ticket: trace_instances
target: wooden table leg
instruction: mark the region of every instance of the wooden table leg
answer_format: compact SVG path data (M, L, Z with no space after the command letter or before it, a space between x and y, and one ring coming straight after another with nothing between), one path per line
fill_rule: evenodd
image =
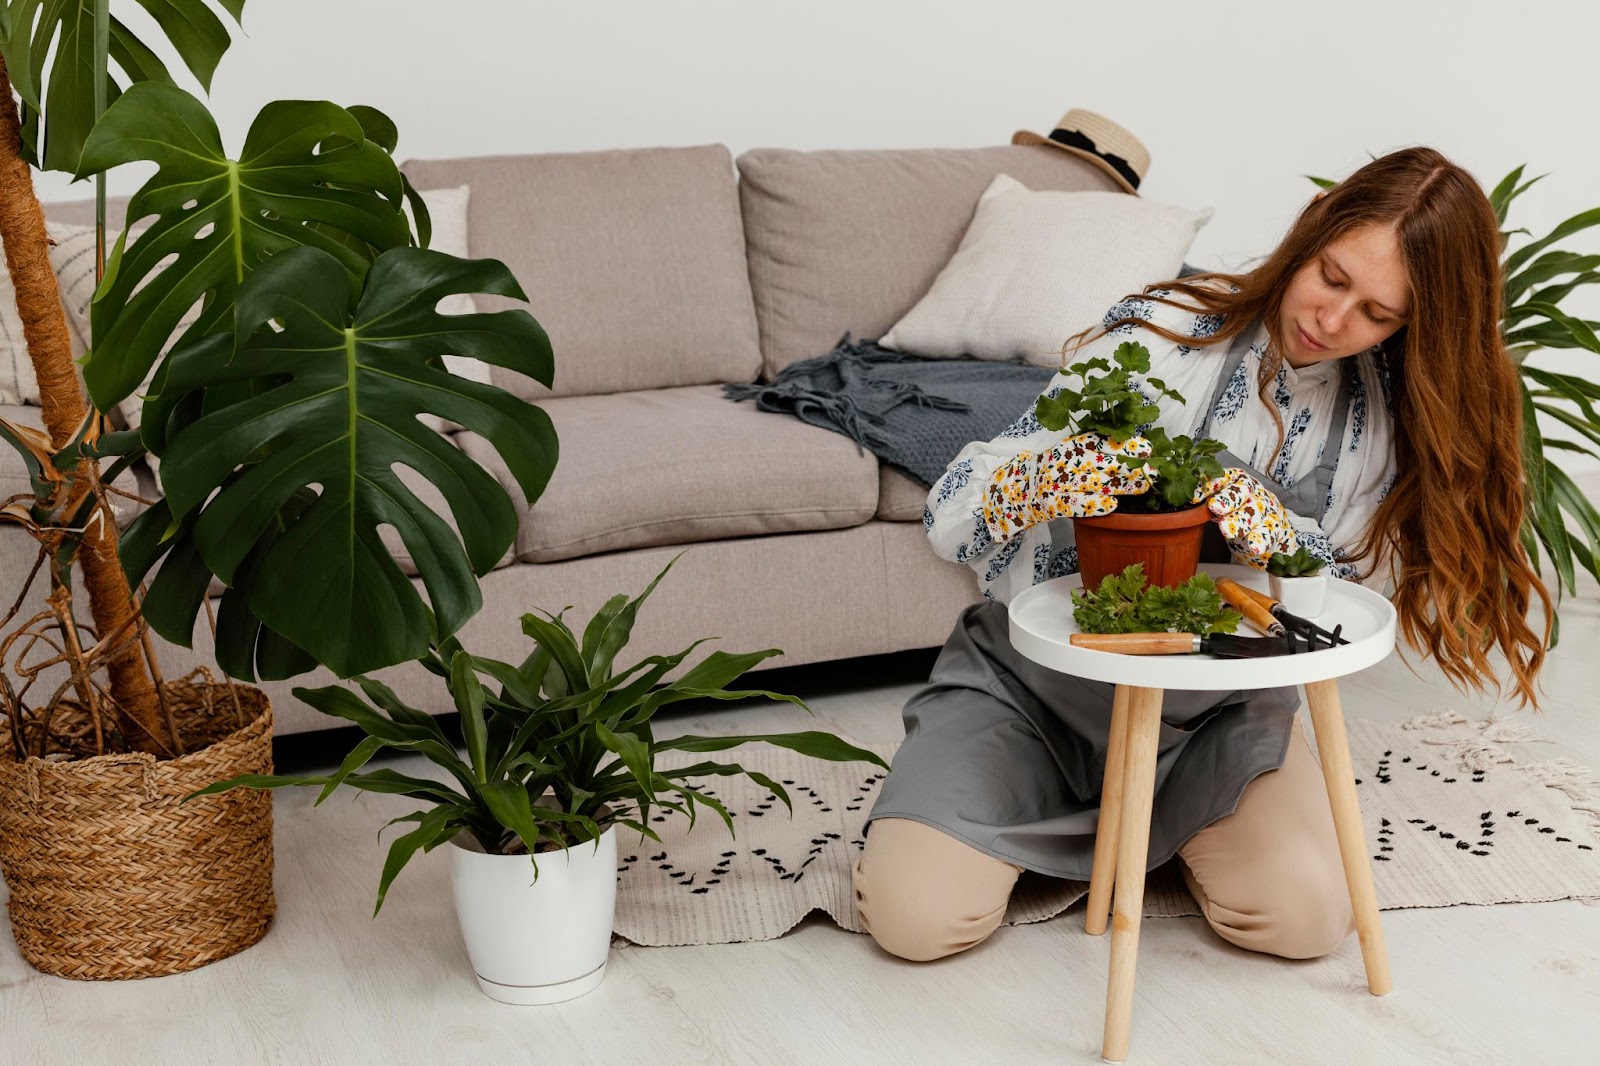
M1127 1054L1137 951L1143 900L1163 692L1159 689L1130 687L1128 699L1128 719L1123 790L1115 874L1109 978L1102 1055L1107 1062L1122 1062Z
M1125 755L1128 725L1129 686L1118 685L1115 689L1105 766L1085 924L1086 932L1092 935L1103 935L1107 925L1119 836L1125 769Z
M1392 985L1360 809L1354 781L1354 773L1336 680L1331 679L1304 685L1320 757L1371 995L1383 995L1391 991Z

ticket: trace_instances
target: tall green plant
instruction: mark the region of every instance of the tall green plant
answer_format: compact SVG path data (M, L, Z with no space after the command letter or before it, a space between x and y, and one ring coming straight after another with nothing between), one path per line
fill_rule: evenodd
M551 385L554 361L545 331L524 309L446 318L433 310L443 295L479 292L526 299L504 264L428 252L427 210L394 161L397 128L375 108L303 100L273 101L260 110L237 156L229 154L205 104L177 87L154 51L109 14L109 0L8 0L0 12L0 51L22 97L21 153L36 165L97 179L127 162L153 162L158 170L129 199L127 227L112 249L91 307L91 341L82 372L94 407L103 412L148 385L138 432L110 432L103 416L91 410L71 440L48 445L6 423L0 436L38 470L39 504L28 516L72 549L80 528L106 529L59 488L70 477L94 486L96 461L113 457L113 472L148 451L160 457L164 499L131 526L120 553L113 533L93 554L116 559L134 582L154 572L141 614L168 640L187 645L213 578L227 586L218 621L218 664L238 678L290 677L323 663L345 676L416 658L457 630L482 604L476 582L512 544L518 504L495 478L417 420L426 411L478 430L500 450L529 504L542 492L559 454L553 427L543 412L500 389L447 374L443 355L474 357ZM244 0L140 0L186 68L206 85L230 39L211 4L237 20ZM403 465L441 490L455 523L429 511L395 474ZM426 596L419 594L379 537L380 524L399 531ZM129 589L119 575L115 594L120 611L131 622ZM83 407L70 387L60 392L78 403L62 425L77 424ZM173 333L192 307L199 316L180 338ZM114 703L130 690L112 673ZM30 234L28 251L43 255L43 239Z
M1576 570L1579 565L1600 581L1600 514L1571 477L1547 455L1552 450L1600 457L1594 446L1600 446L1600 383L1580 375L1553 372L1529 365L1528 356L1541 349L1583 349L1600 356L1600 322L1568 314L1558 305L1573 292L1600 281L1600 257L1550 247L1557 242L1600 224L1600 206L1566 219L1545 236L1509 251L1512 236L1533 234L1523 227L1501 231L1503 303L1500 326L1506 348L1520 369L1523 403L1522 452L1527 473L1527 504L1520 538L1535 568L1541 575L1540 546L1555 570L1557 606L1565 592L1576 594ZM1525 164L1510 172L1488 195L1501 226L1505 227L1510 204L1548 174L1522 181ZM1542 414L1576 431L1579 443L1545 435L1537 417ZM1324 190L1338 184L1330 179L1306 176ZM1559 614L1552 635L1552 648L1559 639Z
M243 679L291 677L321 663L344 677L416 658L454 632L482 606L477 582L509 548L516 533L516 504L500 482L418 421L419 413L441 414L483 434L500 452L529 504L540 496L558 457L554 428L544 412L501 389L447 374L444 354L478 358L551 385L554 367L547 334L525 310L443 317L433 310L443 295L475 292L526 298L503 264L411 248L426 238L426 211L393 160L395 125L371 107L342 108L327 101L275 101L262 107L236 159L226 153L215 121L200 101L174 86L143 82L126 91L89 134L77 168L80 178L140 160L159 169L128 201L129 228L118 239L93 302L85 380L95 405L106 410L150 380L138 435L120 434L98 445L100 454L157 454L165 499L130 526L123 567L137 581L159 560L144 616L169 641L187 645L212 577L228 586L219 620L218 663ZM415 470L440 490L455 520L455 529L420 501L395 473L397 465ZM384 524L399 531L428 598L424 601L381 540ZM170 350L165 347L186 311L199 305L199 316ZM422 232L415 239L401 206L410 198Z

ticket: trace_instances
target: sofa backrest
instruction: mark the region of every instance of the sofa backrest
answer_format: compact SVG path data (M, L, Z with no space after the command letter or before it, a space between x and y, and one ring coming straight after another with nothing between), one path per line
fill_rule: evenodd
M760 358L731 153L723 145L407 162L402 168L418 190L469 185L468 247L473 258L493 257L507 263L529 298L526 304L493 297L475 297L481 310L526 307L550 333L555 354L554 389L495 367L496 383L532 401L549 395L582 395L757 379Z
M794 361L827 353L847 330L858 339L879 338L925 294L958 247L983 191L997 174L1005 172L1035 190L1116 191L1121 187L1095 166L1067 152L1047 147L1010 145L968 149L854 150L807 151L765 148L745 152L737 160L751 286L759 328L765 381Z

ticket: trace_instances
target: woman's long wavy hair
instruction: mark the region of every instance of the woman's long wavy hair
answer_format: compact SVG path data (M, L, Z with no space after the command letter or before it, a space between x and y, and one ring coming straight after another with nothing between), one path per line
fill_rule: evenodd
M1382 352L1393 386L1395 481L1346 561L1373 560L1364 577L1387 558L1401 634L1407 643L1431 657L1455 687L1483 690L1487 681L1503 692L1488 652L1497 645L1508 662L1520 702L1539 707L1533 684L1545 657L1555 610L1520 541L1526 490L1521 447L1523 418L1519 375L1500 334L1502 292L1499 223L1489 199L1471 174L1434 149L1412 146L1368 163L1303 209L1276 250L1248 274L1213 272L1149 284L1137 298L1225 318L1216 333L1206 338L1181 337L1143 319L1127 316L1106 329L1131 322L1191 348L1227 342L1264 316L1271 342L1259 374L1259 395L1279 427L1278 452L1284 443L1283 421L1268 394L1282 364L1284 341L1279 332L1281 302L1294 274L1340 236L1374 223L1394 229L1414 297L1410 320L1382 343ZM1535 634L1526 617L1534 595L1544 603L1544 634ZM1184 295L1193 306L1150 294L1156 288ZM1094 326L1067 341L1080 347Z

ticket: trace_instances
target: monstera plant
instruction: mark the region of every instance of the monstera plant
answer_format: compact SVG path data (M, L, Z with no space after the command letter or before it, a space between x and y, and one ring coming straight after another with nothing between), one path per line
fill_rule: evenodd
M395 163L396 126L376 109L301 99L263 106L234 155L203 102L176 86L156 51L174 52L204 86L226 49L244 0L139 0L166 38L149 47L110 14L108 0L9 0L0 16L0 229L40 393L43 430L0 420L0 438L20 454L32 492L0 501L0 521L28 532L39 548L18 605L41 572L50 588L38 611L5 633L18 611L0 620L0 850L19 947L35 967L72 976L143 976L189 968L235 952L263 935L272 910L270 804L219 795L179 808L196 784L271 769L271 708L259 690L204 680L163 681L147 629L183 646L221 584L214 626L217 663L233 679L288 678L321 664L346 677L421 657L458 630L482 605L477 582L513 543L519 506L541 495L558 456L550 418L502 389L448 373L444 355L476 359L551 385L554 361L546 333L526 310L441 315L441 299L474 292L526 299L504 264L430 251L427 208ZM76 373L29 164L96 179L103 253L105 172L128 163L154 163L155 171L128 201L125 227L104 259L89 313L89 349ZM418 416L436 415L475 431L496 447L518 484L520 501ZM119 537L113 501L118 473L157 456L160 490ZM148 762L140 785L106 781L97 756L129 752ZM50 842L71 837L95 852L94 868L66 874ZM434 513L395 471L402 466L439 490L454 522ZM378 532L394 529L416 569L408 578ZM81 567L92 619L77 617L73 567ZM138 416L127 429L108 416L132 403ZM95 841L75 819L114 829Z
M1556 571L1557 604L1564 592L1575 594L1577 565L1600 580L1600 513L1568 474L1548 457L1551 449L1600 457L1600 412L1600 383L1576 374L1559 373L1528 364L1528 356L1543 349L1582 349L1600 355L1600 323L1561 310L1560 303L1576 290L1600 282L1600 257L1551 247L1554 243L1600 224L1600 207L1568 217L1545 236L1508 251L1513 235L1534 236L1526 227L1501 231L1503 304L1500 327L1505 346L1520 369L1524 410L1522 450L1528 477L1527 502L1521 540L1535 568L1540 569L1540 545ZM1548 174L1522 181L1525 165L1512 170L1488 195L1501 225L1505 226L1511 203ZM1539 415L1572 429L1577 441L1545 434ZM1333 180L1306 176L1322 189L1334 186ZM1555 618L1551 646L1559 639L1559 617Z
M343 677L423 656L431 640L454 632L482 605L476 576L491 569L516 536L516 507L499 483L416 417L431 412L477 430L499 449L528 500L538 498L553 468L557 444L547 415L503 390L447 373L440 358L447 353L472 357L551 382L551 352L543 331L526 312L442 316L434 309L442 297L463 291L523 296L505 267L413 247L400 203L405 182L389 155L394 129L377 112L302 101L270 103L254 121L237 161L223 153L220 136L200 102L170 86L142 83L111 107L85 144L81 174L147 159L159 170L128 204L128 218L155 217L136 239L119 239L90 317L96 339L84 374L96 405L106 408L136 390L155 366L137 443L160 457L164 501L144 512L128 531L125 566L137 578L159 559L144 616L166 639L186 644L212 574L228 586L219 612L219 663L234 676L292 677L321 661ZM438 486L456 519L460 535L401 483L394 466L405 465ZM429 602L425 603L378 536L381 524L394 526L415 562ZM192 305L204 299L202 311L164 361L160 351Z

